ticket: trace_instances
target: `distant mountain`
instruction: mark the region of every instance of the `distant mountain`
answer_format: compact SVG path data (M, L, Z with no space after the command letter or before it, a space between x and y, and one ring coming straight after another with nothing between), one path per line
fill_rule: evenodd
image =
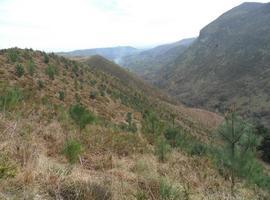
M192 44L195 39L196 38L188 38L190 39L185 39L174 43L157 46L157 47L143 51L130 55L124 57L120 60L119 64L129 69L139 75L143 77L144 79L149 80L155 79L155 72L159 70L161 68L165 66L172 61L180 54Z
M227 12L201 30L199 37L185 52L179 54L177 58L168 66L163 68L158 72L158 76L155 80L156 85L166 90L171 94L187 105L206 108L213 110L223 111L235 102L240 113L254 120L259 120L270 127L270 3L245 3Z
M121 46L117 47L101 48L88 49L71 51L72 52L61 52L57 54L59 55L69 57L86 57L95 55L99 55L104 57L108 59L117 63L118 63L121 58L128 55L132 54L139 51L138 49L128 46Z

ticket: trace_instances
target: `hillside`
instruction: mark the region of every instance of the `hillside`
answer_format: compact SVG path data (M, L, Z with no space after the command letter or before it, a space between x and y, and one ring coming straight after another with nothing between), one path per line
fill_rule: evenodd
M214 144L219 142L213 140L216 127L223 121L222 117L210 112L169 103L129 82L122 77L131 76L124 70L115 74L107 70L111 63L98 55L87 61L74 61L52 54L47 54L41 51L25 50L15 48L0 50L0 95L0 199L98 199L154 199L225 199L231 198L230 185L227 175L220 172L221 168L217 168L210 153L216 151ZM239 178L236 187L235 196L239 199L267 199L269 192L252 184L247 185L245 179ZM173 130L172 135L165 135L169 130ZM268 182L262 182L261 185L267 186ZM168 139L175 134L175 140Z
M122 57L138 52L139 50L135 48L128 46L121 46L117 47L99 48L89 49L77 50L69 52L62 52L56 53L61 56L72 57L87 57L95 55L99 55L104 57L108 59L117 63L121 60Z
M104 72L110 75L119 79L124 85L128 85L130 87L134 87L138 90L140 90L147 94L169 102L175 102L177 101L173 99L167 95L168 94L163 93L156 88L146 83L140 78L134 74L121 67L115 63L100 56L96 55L94 56L82 58L71 58L86 64L90 66L91 69Z
M186 105L204 108L221 112L225 112L230 105L235 103L241 114L256 122L262 123L270 128L270 80L270 49L269 45L270 41L270 3L245 3L227 12L201 30L199 37L185 52L181 54L169 65L161 69L155 79L155 84L177 98Z
M168 65L171 62L176 59L177 55L178 56L186 50L192 43L195 39L196 38L191 38L189 39L185 39L174 43L162 45L156 47L148 50L143 51L123 57L120 61L119 64L124 67L129 69L145 79L150 81L155 80L155 73L161 68Z

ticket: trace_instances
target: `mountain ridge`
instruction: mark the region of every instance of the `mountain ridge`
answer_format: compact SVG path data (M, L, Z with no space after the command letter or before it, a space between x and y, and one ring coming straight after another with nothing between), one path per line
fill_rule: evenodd
M269 35L270 31L270 24L269 26L270 14L270 3L244 3L237 7L230 10L202 29L198 38L185 52L177 57L172 64L160 69L158 73L159 77L155 79L155 84L161 88L167 90L171 95L175 96L181 101L190 106L196 106L218 111L224 112L232 103L236 103L241 114L258 122L261 118L263 124L269 126L269 122L270 114L266 111L270 109L269 98L269 74L270 50L269 45L270 39Z
M180 54L186 50L195 40L195 38L187 38L189 39L185 39L172 43L160 45L150 49L146 50L127 56L126 56L121 59L119 64L124 67L129 69L133 72L141 76L146 80L150 81L155 79L155 75L158 70L163 67L166 66Z
M104 57L117 63L119 59L120 59L124 56L134 53L139 51L139 50L133 47L129 46L118 46L114 47L97 48L87 49L76 50L68 52L62 52L56 53L61 56L72 57L86 57L95 55L99 55Z

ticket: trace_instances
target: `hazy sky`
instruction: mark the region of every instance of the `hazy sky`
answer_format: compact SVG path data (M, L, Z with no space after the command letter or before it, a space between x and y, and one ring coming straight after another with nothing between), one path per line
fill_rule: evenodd
M244 2L240 0L133 0L0 0L0 48L16 47L37 49L49 51L54 51L102 47L124 45L130 45L139 47L176 41L184 38L198 36L199 30L226 11Z

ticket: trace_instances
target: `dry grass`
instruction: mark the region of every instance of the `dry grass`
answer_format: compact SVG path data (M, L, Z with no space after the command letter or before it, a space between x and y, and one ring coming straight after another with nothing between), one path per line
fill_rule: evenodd
M96 99L89 98L90 91L98 90L98 85L106 83L111 90L115 85L119 86L111 76L106 76L99 72L78 72L78 78L72 71L72 63L64 61L59 58L50 57L50 63L58 67L58 74L52 82L44 72L46 65L43 60L43 54L39 52L27 52L33 59L37 67L34 77L26 75L18 79L14 74L14 64L8 62L3 54L0 54L1 74L0 88L7 86L12 87L16 85L22 87L27 98L11 110L0 113L0 154L7 156L11 166L14 167L14 176L0 179L0 199L90 199L135 199L142 193L146 195L148 199L160 199L160 185L162 180L166 180L166 184L178 189L183 198L190 199L231 199L228 189L229 182L219 175L208 159L199 157L190 157L180 152L172 151L166 163L159 163L153 152L153 146L149 144L140 130L142 115L139 111L131 108L114 99L109 95L102 96L98 95ZM183 107L176 107L160 101L157 111L161 111L165 115L177 110L177 122L186 129L191 130L191 134L201 134L204 138L208 134L207 130L219 123L220 118L211 113L195 110L188 110ZM87 126L81 133L70 118L67 111L70 105L76 102L75 92L79 95L83 104L99 118L96 124ZM65 141L70 138L77 138L85 149L80 156L81 162L77 161L74 165L70 165L62 153ZM259 199L268 194L260 190L248 187L242 183L237 184L237 199ZM126 132L115 127L125 121L127 111L132 113L139 128L137 133ZM64 91L65 97L62 102L57 95L59 91ZM37 80L41 80L45 83L43 89L38 88ZM74 76L79 83L78 89L75 88ZM96 85L88 83L91 80L97 80ZM132 90L122 85L125 91ZM22 64L27 61L22 57Z

